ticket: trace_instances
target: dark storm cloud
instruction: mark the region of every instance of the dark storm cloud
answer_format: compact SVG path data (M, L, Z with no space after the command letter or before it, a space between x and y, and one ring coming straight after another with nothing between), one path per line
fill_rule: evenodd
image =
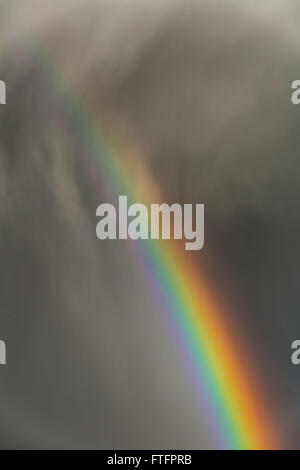
M1 402L3 447L111 447L194 448L212 445L201 415L194 414L195 402L161 326L152 302L140 284L138 270L129 255L119 243L101 248L94 235L94 212L101 196L91 189L80 163L85 148L68 119L68 113L61 108L34 42L46 44L48 53L60 65L61 74L83 99L96 102L100 111L111 109L130 125L146 149L151 169L170 200L206 203L206 250L202 256L209 259L222 288L235 300L240 321L247 327L251 345L278 392L282 423L288 430L291 446L297 444L299 375L290 365L289 345L300 333L298 290L299 236L299 176L297 110L290 103L290 83L299 77L296 2L284 1L285 15L281 15L283 2L260 2L259 10L236 2L168 2L106 1L46 2L45 9L33 1L7 3L1 20L3 39L1 51L9 93L9 105L0 110L1 278L1 330L9 345L9 365L1 374Z

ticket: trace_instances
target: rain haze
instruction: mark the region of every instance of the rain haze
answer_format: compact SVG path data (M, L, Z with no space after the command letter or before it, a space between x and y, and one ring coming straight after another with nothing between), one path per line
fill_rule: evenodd
M193 0L62 0L26 1L8 0L0 3L0 79L6 83L6 105L0 105L0 311L0 339L6 341L6 365L0 368L0 448L193 449L217 448L219 443L207 417L201 393L195 389L168 322L164 320L142 276L133 251L121 240L99 241L96 236L96 207L107 200L110 183L89 173L84 163L89 157L89 143L72 115L72 99L93 110L98 131L112 134L118 148L134 148L168 202L205 204L205 247L194 255L198 265L204 267L219 296L225 299L243 330L276 410L277 424L288 448L300 447L300 369L291 363L291 343L300 338L299 267L300 218L299 213L300 135L298 127L300 108L291 104L291 83L300 78L300 9L298 0L247 1ZM64 88L73 91L71 101L62 97ZM131 184L143 185L142 176Z

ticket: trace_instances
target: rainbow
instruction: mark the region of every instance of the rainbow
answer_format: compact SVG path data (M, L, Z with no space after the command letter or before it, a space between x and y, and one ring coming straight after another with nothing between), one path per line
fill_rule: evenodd
M207 426L213 429L215 437L215 447L223 449L278 449L282 447L281 439L277 434L274 415L268 408L268 397L263 393L261 376L257 373L259 368L251 358L250 350L245 346L245 335L231 318L226 307L219 305L216 292L208 284L191 254L187 254L179 242L167 240L141 240L126 242L142 271L146 282L157 303L157 307L170 326L170 331L175 329L178 352L191 376L197 394L206 405ZM99 179L106 180L114 198L124 194L128 196L128 203L141 202L147 205L163 197L137 149L116 144L116 139L104 131L104 127L90 105L84 106L70 88L66 86L43 48L42 55L42 63L60 104L65 107L88 152L88 158L83 164L92 181Z

